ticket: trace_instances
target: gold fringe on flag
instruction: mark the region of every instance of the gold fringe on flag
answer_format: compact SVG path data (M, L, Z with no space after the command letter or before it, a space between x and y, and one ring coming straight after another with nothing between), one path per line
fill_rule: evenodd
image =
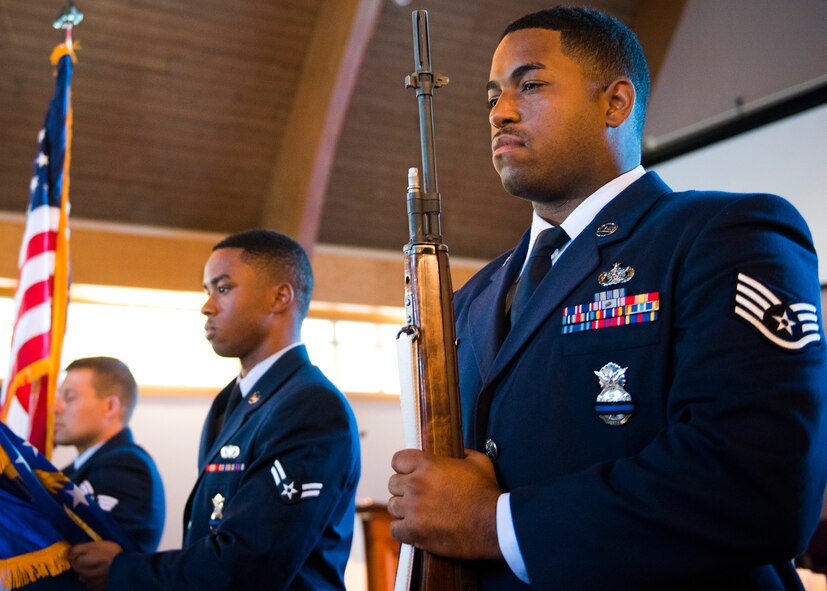
M25 585L47 577L56 576L68 570L70 566L67 555L70 544L65 541L60 541L52 545L37 551L5 559L0 559L0 589L18 589Z

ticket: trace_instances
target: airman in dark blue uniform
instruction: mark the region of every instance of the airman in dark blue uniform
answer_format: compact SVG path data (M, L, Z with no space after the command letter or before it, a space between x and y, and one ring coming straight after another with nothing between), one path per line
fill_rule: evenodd
M455 299L459 373L467 458L437 458L412 449L396 453L390 485L393 535L434 553L470 561L484 589L635 590L801 589L791 560L804 549L818 520L827 471L827 364L815 251L807 226L791 205L777 196L697 192L675 193L656 175L640 168L640 138L649 83L644 56L633 34L619 22L587 8L556 8L524 17L509 26L495 53L488 85L494 164L508 192L534 203L533 225L514 250L490 263L457 292ZM541 252L550 228L563 228L564 239ZM549 268L527 296L538 258Z

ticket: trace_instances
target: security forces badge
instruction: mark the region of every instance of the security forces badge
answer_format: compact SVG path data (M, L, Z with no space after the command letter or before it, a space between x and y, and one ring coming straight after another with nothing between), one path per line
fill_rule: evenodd
M602 389L595 402L595 411L604 422L611 426L617 426L625 424L631 417L635 410L635 404L630 394L623 388L626 382L625 373L628 369L620 366L611 361L593 373L597 376Z
M772 343L787 350L799 350L810 344L821 340L821 336L816 306L808 303L799 303L787 304L765 285L749 276L739 272L736 289L734 313L748 322L762 335Z
M209 524L211 532L215 532L223 517L224 506L226 499L221 493L218 493L212 497L213 510L210 516Z

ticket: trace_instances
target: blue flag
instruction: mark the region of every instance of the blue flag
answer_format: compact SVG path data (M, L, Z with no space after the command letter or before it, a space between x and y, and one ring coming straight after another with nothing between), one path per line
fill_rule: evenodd
M66 553L70 545L104 539L119 543L127 552L139 549L117 523L87 495L30 444L16 435L4 424L0 422L0 522L4 526L0 532L0 590L12 589L41 578L56 575L69 568Z

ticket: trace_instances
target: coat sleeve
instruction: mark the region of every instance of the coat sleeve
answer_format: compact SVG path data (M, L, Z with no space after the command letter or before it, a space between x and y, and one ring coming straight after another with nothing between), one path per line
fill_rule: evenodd
M671 382L666 392L666 426L639 452L546 482L511 490L511 506L518 539L534 589L595 589L611 582L618 589L664 588L679 575L689 581L732 569L746 569L790 559L803 550L818 519L827 468L825 429L825 341L821 326L804 346L782 346L778 341L793 341L783 320L763 330L736 312L739 286L745 275L764 287L763 299L773 305L767 291L805 315L788 320L820 324L820 291L815 253L807 226L793 208L781 198L764 195L739 198L702 224L690 247L680 257L671 296L672 341L661 345L671 348ZM790 308L778 308L778 317Z
M165 516L164 493L160 476L151 460L140 451L133 447L113 450L91 464L84 480L88 481L99 504L112 515L115 520L136 543L142 551L154 551L159 544L163 529Z
M114 560L106 587L119 590L184 589L287 589L310 561L317 560L324 533L348 521L340 536L349 542L353 521L353 502L358 475L358 442L354 423L343 399L323 387L312 386L293 393L256 423L254 441L255 457L243 473L241 482L224 508L223 517L215 532L197 540L185 549L151 554L121 554ZM322 573L339 565L316 564L312 566ZM347 552L338 559L346 562Z

